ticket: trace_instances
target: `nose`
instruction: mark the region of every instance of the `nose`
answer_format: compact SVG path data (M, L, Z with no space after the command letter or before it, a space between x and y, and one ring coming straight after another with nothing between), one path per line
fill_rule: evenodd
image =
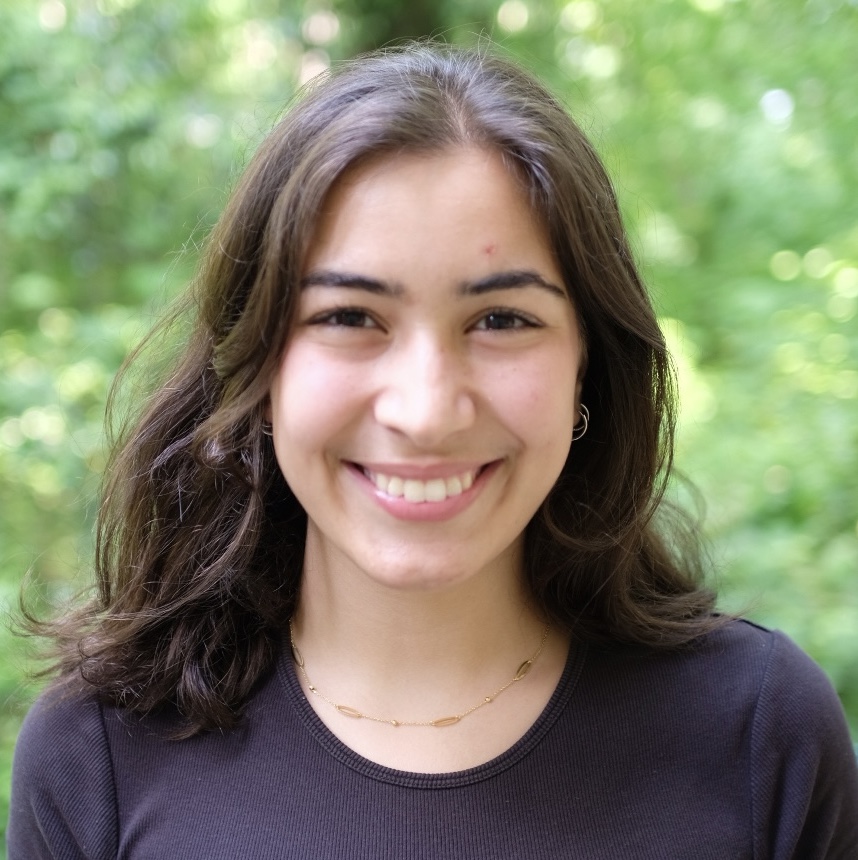
M425 449L438 447L451 436L472 426L476 417L476 406L468 369L466 356L452 345L443 343L437 336L416 336L401 348L390 352L382 369L374 405L375 419L381 424L406 436L414 446Z

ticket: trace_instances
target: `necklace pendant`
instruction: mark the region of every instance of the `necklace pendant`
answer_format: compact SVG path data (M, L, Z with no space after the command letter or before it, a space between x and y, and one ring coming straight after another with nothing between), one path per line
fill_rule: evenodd
M354 718L359 719L364 717L364 714L356 709L345 705L337 704L334 706L336 710L345 715Z
M294 643L291 643L291 648L294 662L301 668L304 668L304 661L302 656L296 645Z
M436 727L446 727L457 723L461 720L461 716L456 715L436 719L429 722L429 725Z
M518 681L524 678L530 670L532 666L532 660L527 660L520 665L515 676L513 680Z

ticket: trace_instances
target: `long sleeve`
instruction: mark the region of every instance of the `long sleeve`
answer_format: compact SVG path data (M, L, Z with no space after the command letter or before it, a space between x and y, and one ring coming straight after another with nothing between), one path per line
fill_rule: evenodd
M752 806L755 840L755 857L788 860L853 860L858 854L858 769L842 709L832 686L822 671L784 635L775 633L758 700L752 731Z
M16 747L13 765L12 791L7 839L8 860L106 860L117 857L117 818L113 771L100 707L95 701L63 697L56 691L42 696L25 719Z

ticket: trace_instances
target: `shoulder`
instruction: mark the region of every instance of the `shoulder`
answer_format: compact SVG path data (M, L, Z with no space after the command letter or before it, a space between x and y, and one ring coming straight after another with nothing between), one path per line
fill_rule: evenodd
M846 742L851 751L851 744L842 706L831 682L823 670L785 634L744 620L736 620L709 634L679 654L680 671L688 675L699 673L713 696L747 710L750 721L752 747L757 750L760 744L778 745L792 755L802 746L812 742L824 744L828 741Z
M71 732L91 733L101 723L100 708L95 698L70 691L58 684L50 686L42 692L30 708L24 719L19 736L19 744L45 739L50 741L59 731L66 740Z
M707 678L707 686L722 695L748 696L764 718L775 705L779 713L792 713L801 702L813 702L826 714L842 712L836 693L824 671L785 634L746 620L729 620L722 626L684 647L665 655L665 664L672 664L675 670L692 675L703 671Z
M101 707L95 698L68 692L59 687L51 687L38 698L24 719L16 744L14 764L17 775L56 782L73 768L99 772L109 764L109 758L101 757L106 751L106 739Z
M792 679L803 688L831 688L821 669L783 634L745 620L726 620L710 632L678 648L656 649L639 646L624 646L608 649L599 656L607 662L599 670L623 678L623 683L646 694L653 690L656 701L670 701L673 708L687 703L689 716L702 709L709 714L737 708L751 712L757 708L762 692L775 693L773 686Z
M782 632L768 630L744 622L742 626L755 632L752 634L765 643L766 658L763 662L756 712L755 729L759 731L767 725L777 723L781 732L792 725L796 733L789 735L789 740L797 740L810 729L827 730L846 726L843 711L834 687L822 668Z
M858 842L858 769L844 711L834 688L824 671L785 634L745 622L736 622L715 634L707 647L721 651L731 668L744 667L747 675L751 719L750 728L749 787L754 825L755 846L758 856L819 858L848 857Z
M831 731L839 732L845 729L845 717L836 692L824 671L784 633L742 620L737 620L705 637L698 647L700 657L719 681L720 695L735 689L747 695L754 710L753 732L758 739L767 727L777 726L785 743L799 740L812 730L825 733Z
M24 720L16 745L13 763L12 791L7 839L10 860L26 857L107 857L115 847L115 794L111 759L100 705L94 698L66 692L54 686L41 695Z

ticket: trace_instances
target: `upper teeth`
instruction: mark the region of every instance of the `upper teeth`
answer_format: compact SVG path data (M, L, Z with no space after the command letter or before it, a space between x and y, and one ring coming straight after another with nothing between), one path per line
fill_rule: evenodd
M373 472L367 472L368 476L379 490L392 497L404 497L406 501L414 503L443 501L448 497L460 495L464 491L470 488L474 482L476 471L474 470L465 473L447 478L438 478L425 481L410 478L406 479L396 476Z

